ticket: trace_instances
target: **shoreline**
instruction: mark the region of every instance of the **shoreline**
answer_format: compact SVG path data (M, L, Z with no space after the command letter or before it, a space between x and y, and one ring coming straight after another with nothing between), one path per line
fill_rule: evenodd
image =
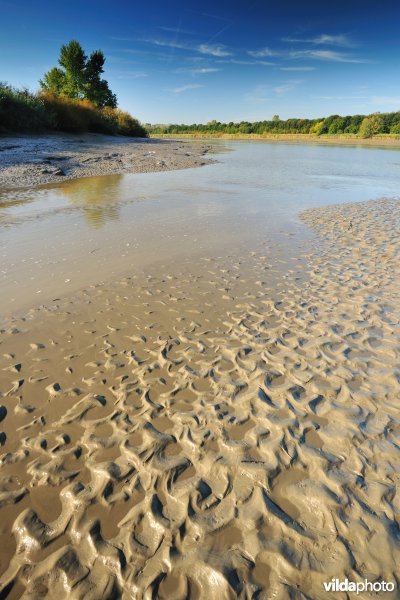
M390 146L396 148L400 148L400 136L394 134L378 135L371 138L362 138L355 136L348 135L330 136L328 135L314 136L307 134L236 134L202 133L155 134L150 134L150 139L157 139L196 140L211 140L254 141L276 142L299 143L331 144L346 145L383 146Z
M111 136L100 134L77 134L52 133L48 134L0 136L0 191L30 187L87 177L128 173L143 173L167 171L198 167L218 162L214 159L210 159L207 155L216 151L210 145L203 143L178 142L143 138L131 138Z

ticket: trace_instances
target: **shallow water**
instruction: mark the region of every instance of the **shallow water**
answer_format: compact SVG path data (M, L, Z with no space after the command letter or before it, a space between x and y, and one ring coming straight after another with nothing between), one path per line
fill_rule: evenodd
M298 213L305 208L335 203L344 203L398 195L400 180L400 150L389 148L349 147L273 143L269 144L230 142L222 145L231 151L217 155L221 162L200 169L144 174L126 174L73 180L30 190L0 192L0 280L1 284L0 311L6 316L81 288L160 261L173 261L242 251L266 242L272 253L276 239L287 235L288 255L296 255L311 234L298 218Z

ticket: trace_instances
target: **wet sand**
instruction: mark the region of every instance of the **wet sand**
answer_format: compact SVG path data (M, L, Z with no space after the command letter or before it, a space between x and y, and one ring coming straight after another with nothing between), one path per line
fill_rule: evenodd
M117 137L98 134L45 134L47 135L18 136L0 137L0 187L10 189L36 186L42 184L98 175L155 172L195 167L215 162L205 156L213 149L209 144L203 143Z
M393 134L386 134L376 135L371 138L362 138L355 134L327 135L329 134L319 136L307 134L232 134L210 133L199 133L161 134L150 135L156 139L176 139L176 138L188 140L193 139L202 140L218 140L274 142L280 143L285 142L289 143L332 145L382 147L400 148L400 136Z
M123 598L130 599L339 598L345 595L324 592L323 583L334 577L356 581L381 579L396 583L400 577L398 481L400 472L398 399L399 395L399 200L384 200L307 210L302 217L315 234L298 269L288 269L272 247L250 253L167 266L89 289L11 321L1 334L1 352L0 589L6 598Z

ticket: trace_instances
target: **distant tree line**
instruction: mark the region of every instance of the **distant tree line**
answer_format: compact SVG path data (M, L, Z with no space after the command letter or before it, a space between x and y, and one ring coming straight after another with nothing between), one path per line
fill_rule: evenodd
M178 134L185 133L230 134L292 134L327 135L353 134L366 138L379 134L400 134L400 112L391 113L376 113L368 115L360 115L346 116L332 115L326 118L312 119L299 119L293 118L282 121L277 114L271 120L252 122L245 121L224 123L214 120L204 124L192 124L146 125L147 130L152 133Z

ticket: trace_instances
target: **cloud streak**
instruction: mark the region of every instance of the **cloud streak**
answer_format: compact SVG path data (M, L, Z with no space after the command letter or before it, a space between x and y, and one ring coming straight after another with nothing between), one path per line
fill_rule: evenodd
M349 37L343 34L334 35L326 34L321 34L311 38L299 38L289 37L281 39L285 42L296 43L305 43L317 45L335 46L349 48L356 46L349 38Z
M228 50L225 46L221 45L211 44L201 44L195 49L202 54L210 55L216 57L224 57L231 56L232 52Z
M349 63L361 64L370 62L369 60L353 57L349 55L344 53L331 50L302 50L298 51L293 51L289 52L289 58L294 59L312 59L326 61L330 62Z
M148 77L148 74L144 72L140 71L126 71L122 72L117 75L117 79L121 79L119 80L125 79L129 80L130 79L134 79Z
M193 76L209 74L221 71L221 69L220 68L210 67L201 67L197 68L184 68L176 69L175 73L187 73L192 75Z
M153 45L197 52L201 54L216 57L223 57L232 56L232 52L225 46L221 44L213 44L205 43L197 45L181 42L174 40L166 40L154 38L149 39L143 39L142 41Z
M179 94L187 91L196 89L204 87L203 85L199 84L186 84L172 89L166 90L177 94Z
M260 104L268 102L272 100L274 96L280 96L285 94L291 91L295 88L300 84L303 83L302 80L290 80L282 82L278 85L274 86L266 85L259 85L255 86L252 90L245 94L243 98L245 102L253 104Z
M312 71L316 69L316 67L310 66L300 66L296 67L280 67L280 70L284 71L297 72L303 72Z
M257 50L249 50L248 49L247 54L255 58L261 58L277 56L279 53L268 48L269 47L265 47Z
M256 104L262 104L271 100L268 95L270 90L269 86L265 85L259 85L255 87L255 88L244 95L243 99L245 103Z
M274 62L258 60L250 60L232 59L228 59L226 60L220 60L216 62L226 64L247 65L255 65L270 66L274 66L277 64Z

